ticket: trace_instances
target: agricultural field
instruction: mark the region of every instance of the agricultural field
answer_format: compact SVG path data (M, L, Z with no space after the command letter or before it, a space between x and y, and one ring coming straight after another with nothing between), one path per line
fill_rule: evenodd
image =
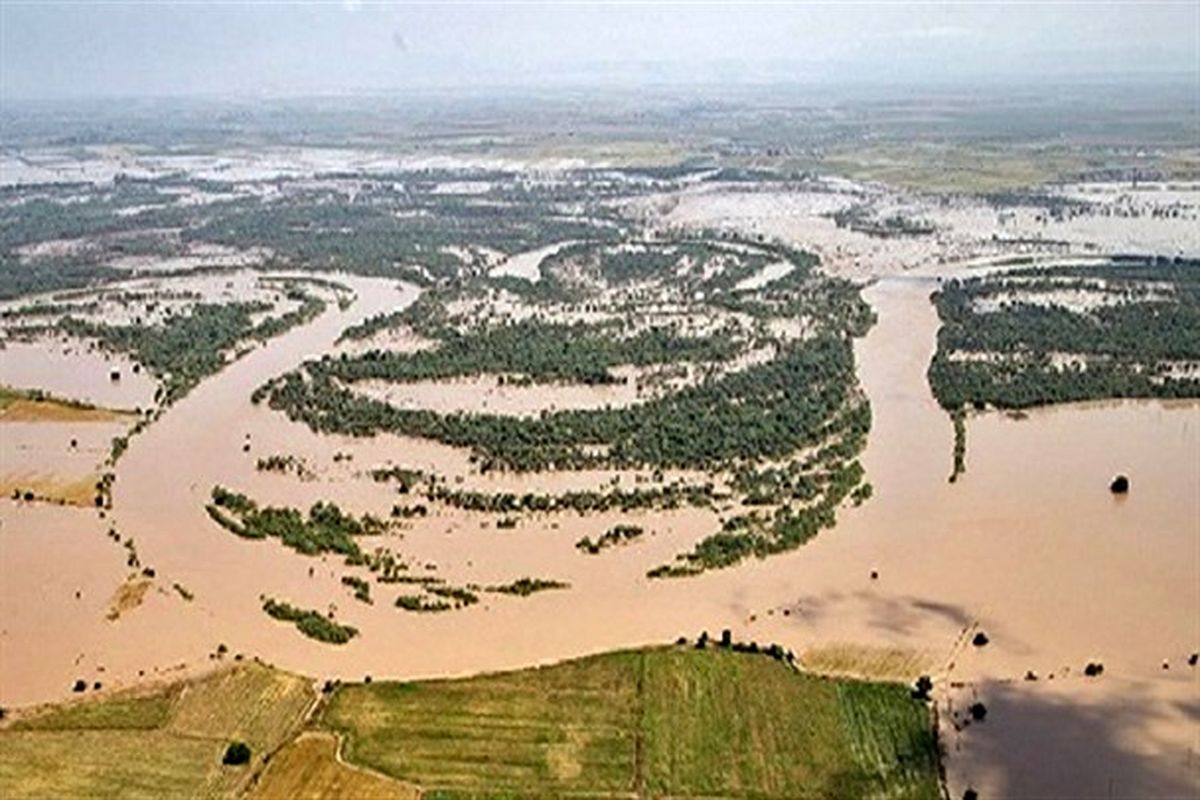
M252 662L224 668L210 676L174 684L162 689L138 689L52 707L28 710L0 727L0 784L8 798L37 798L51 795L64 798L130 797L135 798L234 797L245 791L251 768L222 765L222 757L230 743L238 741L248 744L257 763L293 736L316 697L308 681Z
M367 798L588 796L592 797L937 798L937 757L928 705L912 698L906 685L823 678L798 672L783 657L721 649L714 642L707 651L689 645L612 653L550 666L460 680L401 683L376 682L338 685L305 723L317 695L306 680L253 663L230 665L211 675L146 692L117 694L19 714L0 728L0 780L9 798L39 797L50 787L62 798L136 797ZM229 743L249 745L249 765L221 764Z
M304 732L278 752L249 795L253 800L323 800L327 798L350 800L416 800L423 795L417 787L403 784L345 763L338 756L339 741L334 735L318 732Z
M408 684L375 683L338 688L323 715L323 722L346 736L346 759L421 786L428 797L532 797L561 795L675 797L937 797L936 756L927 706L911 699L907 686L830 680L800 673L767 655L716 650L706 651L687 646L615 653L526 671L455 681Z

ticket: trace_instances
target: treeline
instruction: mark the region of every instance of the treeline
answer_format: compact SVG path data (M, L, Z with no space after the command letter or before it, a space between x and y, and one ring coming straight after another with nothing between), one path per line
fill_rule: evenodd
M319 432L366 436L385 431L434 439L453 446L472 448L484 469L502 468L523 471L601 466L639 467L723 468L739 461L778 457L819 441L829 419L845 406L855 385L853 354L848 340L825 336L785 346L777 358L646 403L624 408L559 411L531 419L479 414L442 414L434 411L399 409L348 390L310 363L305 375L292 372L256 393L256 400L266 396L270 405Z
M573 325L526 321L460 334L450 328L442 331L442 343L437 348L408 353L372 350L357 356L327 356L305 368L342 381L382 380L392 382L407 382L486 374L509 373L534 382L558 381L596 385L620 382L609 370L618 365L642 366L685 361L710 362L731 360L739 351L738 343L727 335L696 337L681 336L666 327L650 328L622 339L615 325L578 324Z
M544 591L570 588L570 584L556 580L524 577L506 584L495 585L487 587L485 591L496 593L526 597L532 594Z
M1158 398L1167 399L1200 397L1200 378L1157 372L1153 366L1148 370L1138 363L1088 361L1086 366L1056 367L1047 356L1022 357L990 362L955 361L939 354L934 357L928 372L930 384L940 404L949 410L969 405L1013 409L1022 409L1051 404L1115 398Z
M666 486L625 490L616 487L607 491L585 490L570 491L558 494L512 493L496 493L449 489L441 485L436 486L428 492L428 499L465 510L500 514L574 511L581 514L598 513L614 510L629 511L647 509L672 510L687 506L710 507L717 496L712 483L699 484L672 484Z

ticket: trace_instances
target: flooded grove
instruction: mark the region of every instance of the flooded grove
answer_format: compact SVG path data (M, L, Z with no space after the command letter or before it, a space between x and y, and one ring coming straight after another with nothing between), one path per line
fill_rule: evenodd
M210 488L219 482L269 503L306 507L320 498L383 515L397 499L392 490L353 474L386 461L466 472L464 453L386 435L363 441L316 435L247 399L260 383L328 350L343 327L416 297L386 281L337 277L357 292L358 301L260 347L199 386L133 442L117 469L113 513L103 521L92 511L4 502L0 509L0 704L17 705L62 698L76 676L116 685L206 665L217 645L316 677L417 678L510 668L729 628L740 638L779 643L800 653L834 645L899 648L934 677L952 797L970 784L988 796L1092 796L1194 793L1200 780L1196 674L1184 661L1200 644L1200 404L1095 403L1035 412L1021 421L990 413L968 420L967 473L951 486L952 427L924 381L937 330L930 278L886 278L866 291L880 322L855 348L875 420L863 460L876 495L861 508L842 511L837 527L796 552L691 579L649 582L643 573L716 528L718 516L710 510L529 518L512 532L485 527L486 516L450 511L436 513L385 544L448 579L485 583L527 576L569 580L572 589L520 599L501 597L452 614L412 615L394 608L387 587L375 586L375 605L358 604L341 584L339 559L306 559L272 541L242 541L212 523L203 510ZM362 635L340 649L312 641L261 613L261 594L320 610L336 604L338 619L359 627ZM104 615L112 593L128 573L123 549L103 535L110 524L135 541L142 562L157 570L155 587L142 606L111 622ZM573 543L623 520L647 527L647 541L597 556L581 555ZM277 452L299 454L318 468L312 482L258 472L254 459ZM957 731L953 714L977 698L989 707L988 721ZM1106 487L1117 471L1131 476L1130 496L1114 500ZM1084 663L1099 659L1106 667L1099 680L1081 676ZM986 630L987 647L963 645L962 634ZM190 603L171 590L177 582L196 596ZM353 462L333 461L335 452L353 453Z

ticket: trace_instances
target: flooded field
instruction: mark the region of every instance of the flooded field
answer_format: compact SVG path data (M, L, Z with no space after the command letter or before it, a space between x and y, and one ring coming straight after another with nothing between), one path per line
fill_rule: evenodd
M19 389L40 389L59 397L88 403L105 408L130 410L153 405L157 384L145 371L134 371L133 361L120 355L100 352L74 340L64 339L44 339L34 342L8 341L0 349L0 384ZM120 376L114 380L113 373Z
M384 435L364 440L314 434L248 399L262 382L330 349L343 327L412 301L416 291L396 292L391 281L338 277L359 299L257 348L200 385L133 441L118 467L111 514L8 502L0 508L0 703L18 705L64 697L76 677L123 685L178 669L204 669L218 645L313 676L427 677L507 668L729 628L740 638L779 643L832 669L867 673L934 674L954 796L969 785L1003 797L1049 787L1047 796L1108 796L1106 792L1176 794L1196 787L1196 679L1185 658L1197 648L1196 586L1200 585L1200 405L1151 402L1092 404L1034 412L1021 421L990 413L969 418L968 473L951 486L952 424L931 396L925 377L938 322L928 298L933 278L887 278L866 292L880 321L856 347L861 379L875 417L863 461L876 494L861 508L841 511L838 525L798 551L689 579L650 582L644 573L717 527L720 510L523 516L515 529L498 530L494 516L441 508L372 543L404 553L419 574L488 585L527 576L569 582L571 589L523 598L490 596L471 608L442 615L405 614L381 585L374 605L360 604L342 584L340 557L304 558L272 541L243 541L214 524L203 511L213 485L227 485L267 503L305 507L318 500L334 500L348 510L385 516L398 495L363 472L389 462L461 477L469 485L523 486L520 476L474 476L465 451ZM340 649L308 640L260 611L263 595L335 613L362 634ZM115 593L128 575L129 546L154 573L153 585L135 606L109 619ZM648 531L638 542L590 556L578 552L576 541L630 521ZM297 454L315 471L309 480L256 471L258 457ZM596 485L597 475L549 473L530 482L541 491ZM976 697L990 708L987 721L957 730L952 722ZM1114 500L1107 483L1118 471L1131 476L1131 494ZM1066 787L1059 778L1064 758L1086 765ZM1100 749L1075 747L1054 725L1087 737ZM1082 677L1087 662L1103 661L1101 678ZM965 642L980 630L991 640L979 649Z

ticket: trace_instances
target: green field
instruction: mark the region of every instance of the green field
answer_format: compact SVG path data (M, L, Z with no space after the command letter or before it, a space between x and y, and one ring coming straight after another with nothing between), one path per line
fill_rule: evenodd
M912 699L906 685L809 676L765 654L678 646L604 654L545 667L464 679L413 683L381 682L339 686L311 716L315 695L310 681L257 664L238 664L201 679L176 683L153 692L121 693L18 714L0 727L0 798L304 798L468 800L567 797L610 798L738 798L938 800L936 748L927 706ZM253 753L247 766L224 766L221 761L228 743L246 741Z
M913 701L904 685L832 680L801 674L768 656L680 647L613 653L542 668L462 680L344 686L334 695L322 721L345 736L345 760L421 786L427 798L628 797L845 798L937 798L935 747L926 706Z

